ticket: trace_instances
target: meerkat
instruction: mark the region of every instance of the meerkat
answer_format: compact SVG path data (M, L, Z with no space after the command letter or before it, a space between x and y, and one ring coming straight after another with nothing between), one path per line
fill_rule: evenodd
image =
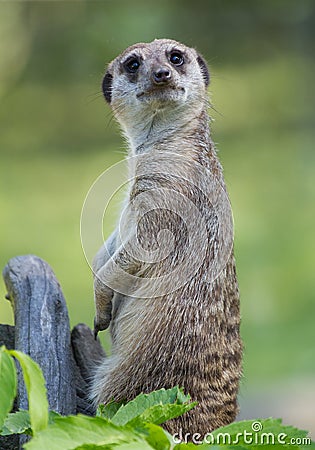
M165 429L174 434L179 432L204 434L233 421L238 411L237 397L241 372L242 346L240 335L239 293L233 253L233 233L231 234L231 211L222 171L210 133L207 91L210 78L207 65L203 57L194 49L170 39L157 39L150 43L138 43L128 48L108 65L102 84L103 93L122 129L128 143L129 150L128 161L130 185L119 226L96 255L93 264L96 312L94 334L111 326L112 354L97 367L91 391L95 404L132 399L139 394L177 385L184 388L198 404L194 409L164 424Z

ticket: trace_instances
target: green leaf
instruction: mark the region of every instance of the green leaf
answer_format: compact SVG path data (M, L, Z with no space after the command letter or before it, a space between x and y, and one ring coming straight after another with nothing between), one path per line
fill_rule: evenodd
M170 445L172 442L172 437L162 428L152 423L144 423L144 421L139 418L143 416L138 416L128 423L128 428L133 427L137 429L137 431L142 433L146 435L146 440L154 449L161 450L166 450L170 449ZM125 402L116 402L112 401L106 405L100 405L98 410L100 415L104 418L111 419L114 415ZM182 405L156 405L152 407L145 410L143 414L153 410L156 406L160 407L164 409L170 406L182 407ZM174 395L172 399L175 400L179 396ZM166 400L164 391L163 395ZM187 396L182 399L186 400ZM171 395L176 391L174 390Z
M8 414L11 410L13 406L14 399L16 395L16 385L17 387L16 370L15 365L13 359L9 355L7 351L3 345L0 350L0 400L1 398L0 407L0 430L2 429L5 419Z
M99 405L97 409L96 416L101 417L105 419L111 419L117 412L121 406L125 404L123 401L119 402L112 401L107 404L106 405L102 404Z
M17 412L9 414L5 420L3 429L1 435L5 436L12 434L20 434L22 433L31 434L31 426L29 412L25 410L21 410Z
M203 444L198 445L198 447L197 448L196 444L190 443L182 443L180 444L176 444L173 448L172 446L172 450L193 450L200 449L204 450L208 449L214 450L218 450L221 448L217 446L211 446ZM238 450L242 448L241 447L237 447ZM231 447L224 447L228 449Z
M137 442L129 443L125 443L117 445L116 444L110 445L100 445L100 446L92 444L88 444L78 447L75 448L75 450L128 450L152 450L152 446L151 448L145 441L141 443Z
M122 444L117 447L115 446L112 447L113 450L117 448L117 450L151 450L154 448L144 441L139 445L138 443L134 443Z
M152 422L157 424L162 423L169 419L176 417L193 408L197 404L193 403L187 403L191 400L189 395L184 395L183 390L176 387L171 389L165 390L164 388L149 394L140 394L135 399L120 407L115 415L110 419L117 425L124 425L132 421L134 425L143 422Z
M143 423L153 423L157 425L163 424L166 421L179 416L192 409L196 406L197 403L191 403L187 404L180 405L176 404L156 405L146 409L144 412L128 422L129 425L134 427L138 426ZM116 417L112 420L115 424Z
M4 423L2 431L0 435L5 436L13 434L20 434L25 433L23 434L33 435L31 427L29 412L26 410L20 410L16 412L9 414L6 419ZM60 414L53 411L49 411L49 424L54 423L56 417L61 417Z
M81 446L75 448L75 450L111 450L113 449L112 445L100 445L100 446L93 444L85 444Z
M56 418L62 417L62 415L61 414L54 411L49 411L48 423L50 424L54 423Z
M88 444L96 446L105 446L105 448L116 445L129 444L135 444L134 448L147 450L151 450L151 448L143 436L127 427L118 427L107 420L97 417L91 417L80 415L75 416L61 417L56 417L54 423L50 425L45 429L40 432L29 442L25 445L25 449L30 450L41 450L45 449L54 450L67 450L79 448L84 448L84 444Z
M46 427L48 423L48 402L46 394L45 381L41 370L37 363L34 362L28 355L16 350L11 350L8 352L19 361L23 372L23 376L27 392L28 398L30 419L32 431L34 435L38 432Z
M150 423L146 423L140 431L147 435L146 440L150 445L153 448L157 450L170 450L172 442L172 436L161 427L157 425Z

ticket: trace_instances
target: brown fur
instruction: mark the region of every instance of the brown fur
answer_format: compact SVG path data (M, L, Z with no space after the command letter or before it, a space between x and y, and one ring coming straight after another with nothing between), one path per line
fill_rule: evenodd
M130 400L140 393L180 385L198 404L197 408L164 424L170 433L199 433L203 435L234 420L237 412L237 395L241 370L242 347L239 331L240 322L239 295L232 247L222 265L222 243L226 238L219 233L221 224L218 209L222 206L223 215L230 224L231 216L221 167L210 137L206 90L209 76L204 61L196 51L172 40L156 40L149 44L137 44L129 48L110 64L103 83L104 92L129 142L130 155L137 155L136 161L130 164L130 175L133 180L126 202L130 207L127 217L128 225L124 236L114 233L96 257L94 263L96 312L95 333L111 325L112 345L112 356L105 359L96 371L92 395L96 403L123 399ZM171 74L171 81L156 85L152 80L151 72L160 67L167 68ZM141 65L134 76L124 72L124 63L129 55L141 57ZM183 67L173 67L168 55L177 50L185 54ZM145 253L161 251L163 256L152 262L146 261ZM175 275L164 282L164 276L174 270ZM197 264L193 271L189 272L190 264ZM181 276L184 281L177 287L176 283ZM158 233L166 228L171 234ZM215 276L207 278L213 272Z

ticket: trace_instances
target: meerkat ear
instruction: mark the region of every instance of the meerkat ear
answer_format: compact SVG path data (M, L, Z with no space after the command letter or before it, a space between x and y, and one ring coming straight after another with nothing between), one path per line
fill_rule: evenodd
M198 53L197 60L199 66L205 82L207 88L210 82L210 76L208 67L206 62L203 57L199 54Z
M112 85L113 75L108 71L107 71L104 76L103 80L102 81L102 90L105 98L108 103L111 103L112 91Z

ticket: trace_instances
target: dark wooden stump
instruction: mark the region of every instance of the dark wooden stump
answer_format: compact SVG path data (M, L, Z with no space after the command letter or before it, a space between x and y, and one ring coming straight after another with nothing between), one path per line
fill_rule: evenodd
M4 344L9 348L15 348L31 356L40 366L45 377L49 404L50 409L64 415L80 413L92 415L94 411L88 399L88 391L94 365L105 355L100 343L94 339L91 329L86 324L78 324L70 334L69 318L65 300L59 284L50 266L44 260L32 255L14 257L10 260L3 272L4 279L8 293L7 297L11 302L14 311L15 327L0 324L0 344ZM21 374L19 372L19 381L17 407L23 409L28 409L28 404L26 392ZM17 447L4 447L0 440L1 449L12 449Z
M49 405L51 409L65 415L76 413L76 396L74 380L73 360L71 348L69 318L64 297L54 274L48 264L35 256L23 256L12 259L5 268L3 273L10 300L11 300L14 312L15 328L15 348L31 356L40 366L43 372L46 382ZM23 384L19 379L19 408L28 409L27 397Z

